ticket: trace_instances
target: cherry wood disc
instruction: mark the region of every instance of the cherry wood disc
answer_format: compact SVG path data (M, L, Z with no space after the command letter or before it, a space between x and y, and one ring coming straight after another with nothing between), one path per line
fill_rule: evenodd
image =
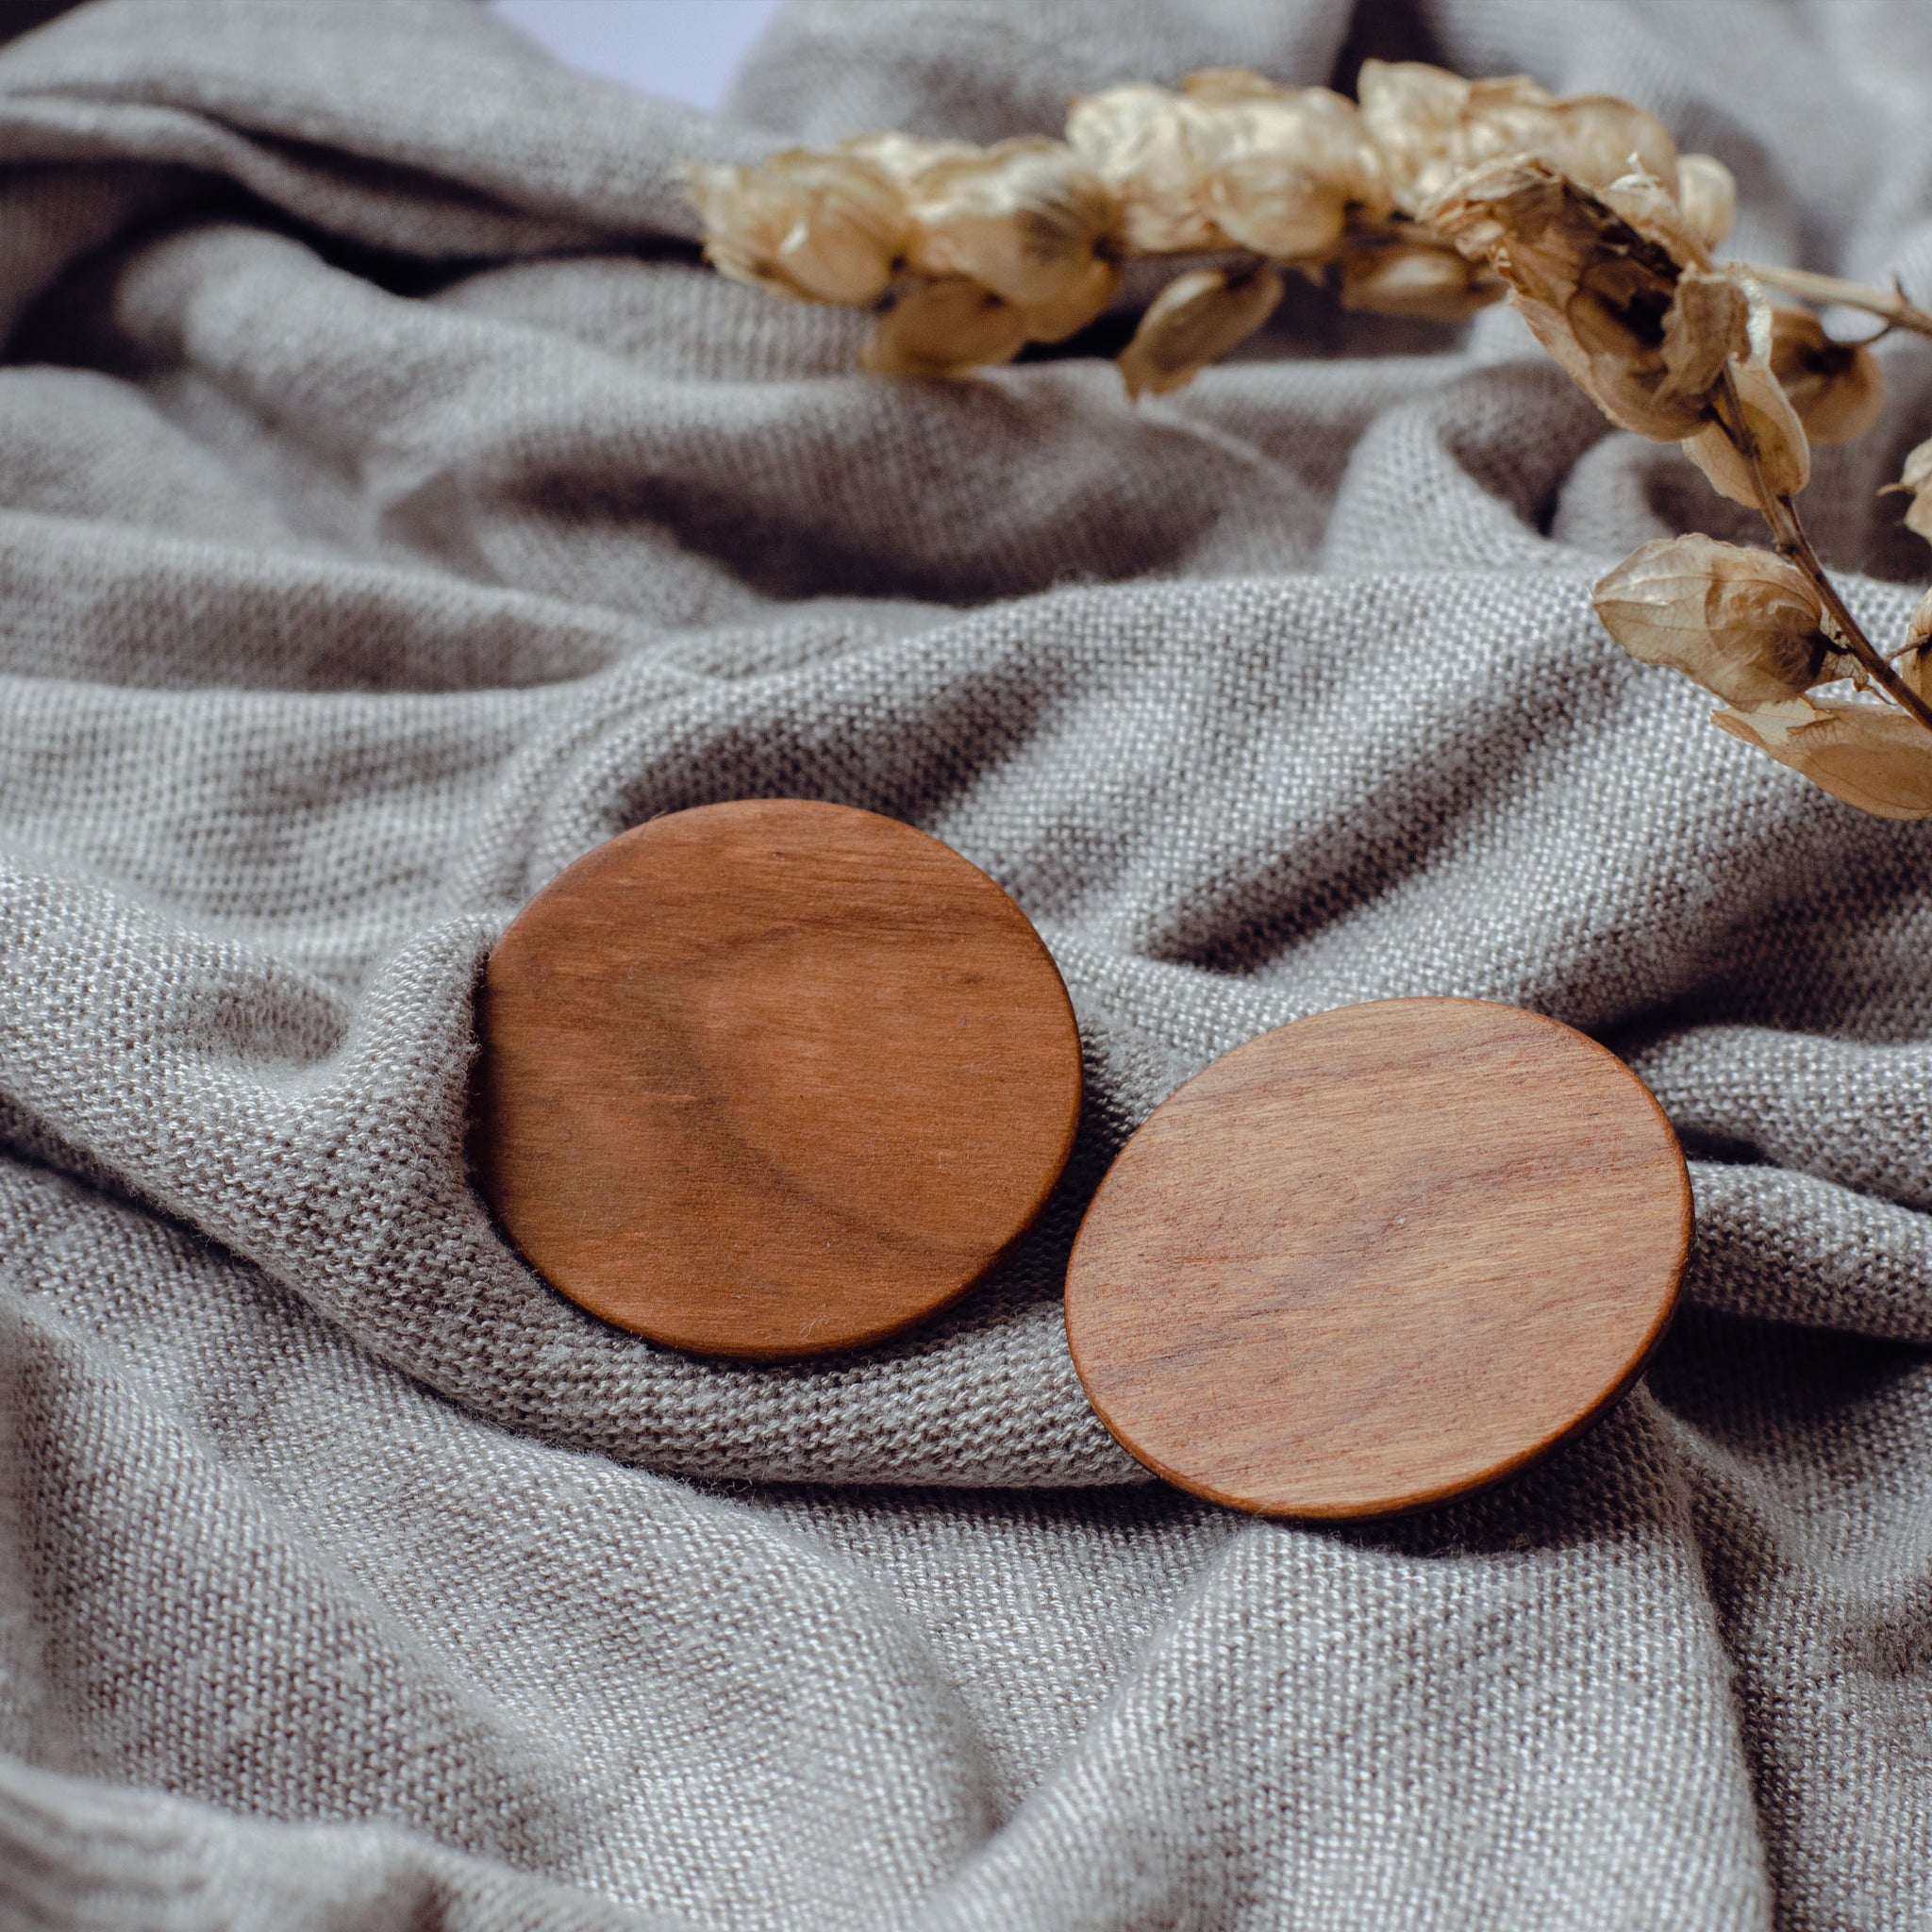
M490 958L477 1001L480 1053L472 1153L481 1190L509 1238L556 1289L613 1324L682 1349L757 1359L864 1346L918 1321L964 1291L1009 1251L1043 1207L1070 1155L1082 1096L1078 1028L1055 962L1023 913L994 882L945 845L892 819L821 802L756 799L679 811L619 836L571 866L522 910Z
M1096 1412L1126 1449L1162 1477L1216 1502L1266 1514L1336 1520L1378 1516L1440 1504L1517 1471L1594 1420L1630 1385L1670 1321L1688 1253L1692 1223L1688 1175L1674 1131L1646 1088L1615 1056L1562 1024L1508 1007L1458 999L1403 999L1330 1010L1264 1035L1217 1060L1158 1108L1124 1147L1091 1203L1072 1255L1065 1305L1072 1355Z

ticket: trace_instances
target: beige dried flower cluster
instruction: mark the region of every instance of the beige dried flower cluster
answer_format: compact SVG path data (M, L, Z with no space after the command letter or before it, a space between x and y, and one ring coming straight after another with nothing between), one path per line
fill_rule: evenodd
M1556 103L1527 83L1510 83L1508 100L1468 102L1469 85L1443 74L1367 63L1361 106L1324 88L1284 89L1241 70L1192 75L1177 90L1129 84L1074 101L1062 142L1029 137L987 148L891 133L859 137L824 151L787 150L754 167L692 167L688 179L707 231L707 257L724 274L805 299L884 308L862 362L882 375L954 375L1011 358L1026 342L1064 341L1114 301L1124 261L1149 257L1198 258L1153 305L1121 363L1133 392L1175 389L1261 325L1282 295L1281 265L1333 282L1347 308L1387 314L1457 321L1502 294L1501 285L1411 219L1417 197L1459 157L1497 151L1486 115L1541 113L1537 138L1567 153L1612 139L1591 122L1591 103ZM1408 125L1399 102L1420 73L1439 76L1456 98L1428 97L1429 127Z
M1692 535L1645 545L1595 588L1602 621L1633 656L1680 670L1725 701L1713 722L1859 808L1890 817L1932 816L1932 594L1898 653L1880 654L1837 594L1806 537L1794 502L1810 478L1810 446L1864 435L1883 412L1882 375L1868 346L1831 340L1809 308L1773 304L1765 290L1866 308L1892 325L1932 334L1932 317L1893 292L1714 258L1736 209L1733 178L1713 157L1679 154L1661 122L1609 95L1557 98L1525 76L1468 80L1430 65L1367 60L1353 102L1324 88L1281 88L1246 70L1208 70L1169 88L1126 85L1074 101L1062 141L1020 138L987 148L890 132L778 155L755 167L693 167L689 176L715 267L787 295L878 310L861 363L883 375L955 376L1077 333L1116 301L1125 261L1168 258L1178 271L1148 306L1118 362L1132 395L1174 391L1261 327L1283 297L1285 270L1328 285L1346 309L1452 323L1506 295L1547 351L1616 425L1680 447L1722 494L1765 514L1776 550L1758 551ZM1932 441L1907 459L1907 525L1932 541ZM1849 676L1853 696L1814 694Z

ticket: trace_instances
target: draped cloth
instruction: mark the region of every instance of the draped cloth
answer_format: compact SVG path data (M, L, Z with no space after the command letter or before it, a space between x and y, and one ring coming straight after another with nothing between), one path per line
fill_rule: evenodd
M559 69L468 0L99 0L0 50L0 1917L7 1926L880 1928L1886 1927L1932 1920L1932 830L1863 818L1711 728L1691 686L1623 658L1592 619L1589 583L1637 542L1675 529L1749 530L1674 452L1613 432L1502 309L1461 328L1353 318L1298 288L1257 341L1178 395L1131 405L1103 355L1055 353L951 385L858 375L865 317L735 287L702 267L677 167L883 126L985 140L1057 129L1073 92L1218 64L1341 85L1370 53L1631 96L1740 177L1738 254L1932 287L1932 23L1917 0L1423 0L1350 11L1341 0L804 0L780 15L715 119ZM657 812L752 794L829 798L917 824L998 878L1053 948L1082 1024L1089 1101L1069 1176L1018 1257L942 1318L886 1347L798 1367L728 1365L670 1354L580 1313L521 1264L469 1186L462 1149L478 966L517 907L577 855ZM1698 1227L1685 1308L1647 1378L1601 1425L1517 1481L1435 1514L1351 1531L1262 1523L1153 1482L1098 1425L1068 1361L1058 1287L1081 1208L1126 1135L1183 1078L1258 1032L1343 1002L1433 992L1518 1003L1586 1029L1652 1084L1690 1154ZM1817 461L1808 513L1857 610L1895 636L1932 558L1874 491L1932 425L1932 347L1891 339L1884 426Z

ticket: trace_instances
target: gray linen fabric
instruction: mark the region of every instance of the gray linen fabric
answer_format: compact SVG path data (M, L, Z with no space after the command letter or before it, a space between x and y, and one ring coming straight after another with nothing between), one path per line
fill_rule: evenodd
M1502 311L1462 332L1350 320L1299 292L1261 341L1178 397L1130 407L1105 360L1051 358L946 387L853 375L862 319L730 287L697 267L675 165L886 124L987 138L1054 126L1074 90L1230 61L1312 82L1374 51L1631 93L1740 177L1740 248L1932 289L1932 25L1918 0L1534 1L1176 0L813 0L784 14L715 123L556 69L466 0L102 0L0 54L0 1925L236 1928L1904 1927L1932 1923L1932 831L1862 819L1708 728L1697 692L1622 658L1592 621L1586 586L1610 558L1671 527L1744 528L1676 456L1611 433ZM577 1313L518 1263L469 1191L460 1152L474 975L516 906L576 854L656 811L760 792L842 799L922 824L999 877L1053 945L1082 1018L1091 1094L1074 1170L1045 1223L1001 1278L900 1344L808 1368L723 1367L667 1355ZM1068 1364L1057 1287L1080 1207L1121 1140L1185 1075L1257 1031L1340 1002L1427 991L1517 1001L1592 1031L1652 1081L1692 1152L1700 1228L1689 1307L1646 1384L1594 1433L1505 1490L1426 1519L1344 1534L1248 1522L1149 1483L1097 1426ZM1812 516L1860 608L1896 627L1932 558L1872 493L1932 424L1932 351L1890 341L1886 427L1818 461Z

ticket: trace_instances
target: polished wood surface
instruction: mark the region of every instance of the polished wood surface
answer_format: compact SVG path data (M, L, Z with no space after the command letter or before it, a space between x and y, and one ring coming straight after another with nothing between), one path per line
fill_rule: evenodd
M1234 1507L1307 1519L1370 1518L1441 1503L1519 1470L1595 1418L1627 1388L1669 1323L1687 1257L1692 1223L1688 1177L1674 1131L1645 1087L1610 1053L1561 1024L1503 1005L1418 998L1342 1008L1268 1033L1219 1059L1154 1111L1108 1174L1078 1233L1066 1286L1068 1332L1075 1364L1098 1414L1132 1455L1178 1486Z
M1042 1208L1070 1153L1080 1108L1080 1049L1074 1013L1054 961L1022 912L992 880L935 839L875 814L816 802L763 799L706 807L655 820L608 842L572 866L525 908L491 956L478 996L479 1058L471 1153L481 1191L511 1241L556 1289L614 1324L682 1349L757 1359L860 1347L907 1327L965 1291L1011 1248Z

